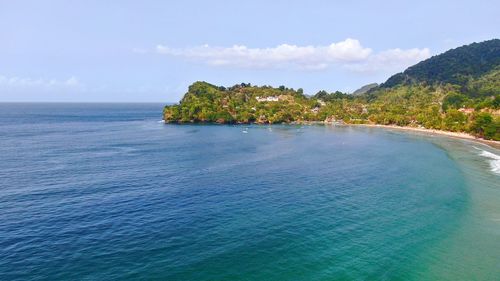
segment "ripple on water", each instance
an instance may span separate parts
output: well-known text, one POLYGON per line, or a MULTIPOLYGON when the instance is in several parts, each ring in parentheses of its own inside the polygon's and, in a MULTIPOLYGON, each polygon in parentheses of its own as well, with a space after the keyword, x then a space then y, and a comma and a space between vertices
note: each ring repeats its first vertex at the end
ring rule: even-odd
MULTIPOLYGON (((377 279, 423 280, 440 275, 430 266, 439 259, 453 271, 458 264, 445 259, 456 255, 452 241, 467 243, 469 234, 461 236, 463 225, 473 228, 479 220, 469 221, 472 203, 478 198, 467 184, 470 171, 457 165, 456 157, 425 139, 377 130, 314 126, 248 126, 248 134, 242 134, 242 126, 183 126, 158 124, 162 105, 83 106, 71 105, 67 108, 46 106, 29 109, 43 114, 16 115, 16 109, 2 110, 0 114, 11 114, 3 122, 21 120, 22 130, 11 124, 2 133, 0 152, 4 160, 0 164, 0 280, 149 279, 176 280, 369 280, 377 279), (31 118, 43 118, 38 125, 31 118)), ((488 272, 489 264, 479 264, 488 272)), ((492 181, 485 175, 484 182, 492 181)))

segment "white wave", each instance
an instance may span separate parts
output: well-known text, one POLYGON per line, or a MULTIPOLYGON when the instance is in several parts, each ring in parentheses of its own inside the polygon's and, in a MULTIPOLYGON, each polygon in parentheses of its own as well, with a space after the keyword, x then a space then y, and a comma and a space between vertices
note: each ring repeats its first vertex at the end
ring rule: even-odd
POLYGON ((165 121, 164 120, 160 120, 160 121, 157 122, 159 123, 165 123, 165 121))
POLYGON ((490 162, 491 170, 491 171, 495 173, 500 174, 500 156, 490 152, 484 150, 483 149, 479 155, 484 157, 490 159, 489 164, 490 162))
POLYGON ((500 156, 490 152, 486 151, 483 150, 480 155, 488 158, 496 160, 500 160, 500 156))

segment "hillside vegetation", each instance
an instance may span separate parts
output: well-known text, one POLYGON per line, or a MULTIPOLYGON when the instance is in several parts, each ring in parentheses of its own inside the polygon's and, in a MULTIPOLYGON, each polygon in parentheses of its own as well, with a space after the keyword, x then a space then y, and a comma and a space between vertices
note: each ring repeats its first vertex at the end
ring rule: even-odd
POLYGON ((466 87, 470 82, 470 80, 481 76, 491 71, 500 66, 500 39, 493 39, 479 43, 474 43, 464 46, 452 49, 442 54, 434 56, 406 69, 404 72, 396 74, 389 78, 381 87, 388 88, 403 84, 427 83, 428 84, 452 84, 466 87))
POLYGON ((495 39, 454 49, 410 67, 402 73, 393 76, 380 86, 369 89, 366 93, 359 95, 350 95, 338 91, 331 93, 320 91, 312 97, 306 96, 301 89, 295 90, 287 87, 255 86, 244 83, 227 88, 203 82, 194 82, 179 104, 166 106, 164 110, 164 120, 169 123, 195 123, 199 122, 222 123, 257 123, 262 124, 281 123, 332 122, 377 124, 421 127, 459 132, 465 132, 487 139, 500 140, 500 40, 495 39))

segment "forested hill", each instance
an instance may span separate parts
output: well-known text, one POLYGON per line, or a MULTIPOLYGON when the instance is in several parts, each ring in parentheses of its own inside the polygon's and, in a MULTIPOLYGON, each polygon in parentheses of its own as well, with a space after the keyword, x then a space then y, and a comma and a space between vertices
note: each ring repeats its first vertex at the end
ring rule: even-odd
POLYGON ((394 75, 381 85, 382 88, 390 88, 398 85, 422 83, 431 84, 451 84, 463 86, 467 86, 470 81, 497 69, 500 67, 500 39, 494 39, 483 42, 474 43, 453 49, 439 55, 434 56, 415 65, 410 67, 403 72, 394 75))
POLYGON ((302 89, 294 89, 285 87, 257 86, 247 83, 243 83, 228 87, 218 86, 204 82, 196 82, 191 85, 179 104, 166 106, 163 115, 165 122, 170 123, 257 123, 261 124, 284 123, 325 122, 362 123, 420 127, 450 131, 465 132, 488 139, 500 140, 500 40, 496 39, 480 43, 476 43, 454 49, 410 67, 402 73, 393 76, 381 86, 369 85, 363 89, 368 91, 357 95, 334 92, 320 91, 313 96, 305 95, 302 89))

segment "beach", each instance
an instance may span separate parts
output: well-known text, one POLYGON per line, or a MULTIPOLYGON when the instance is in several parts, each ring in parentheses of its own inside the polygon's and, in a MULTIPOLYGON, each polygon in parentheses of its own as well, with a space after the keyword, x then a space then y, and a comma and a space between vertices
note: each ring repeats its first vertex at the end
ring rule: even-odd
POLYGON ((378 128, 393 129, 400 130, 409 131, 427 134, 438 135, 442 135, 450 137, 464 139, 478 142, 484 144, 488 145, 497 149, 500 149, 500 141, 482 139, 466 133, 462 132, 455 132, 439 130, 414 127, 406 127, 391 125, 369 124, 346 124, 349 126, 358 126, 378 128))

